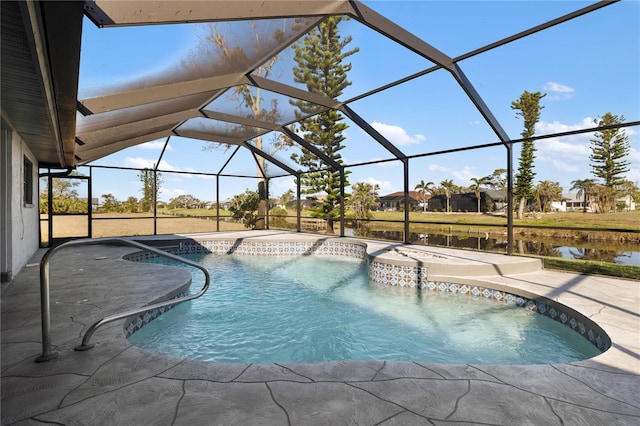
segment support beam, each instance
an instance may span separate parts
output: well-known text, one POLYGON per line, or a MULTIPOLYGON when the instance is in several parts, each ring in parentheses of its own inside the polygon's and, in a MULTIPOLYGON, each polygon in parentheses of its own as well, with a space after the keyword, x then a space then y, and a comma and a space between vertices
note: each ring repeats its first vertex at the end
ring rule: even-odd
POLYGON ((230 0, 203 1, 199 0, 130 2, 105 0, 85 0, 85 13, 97 26, 101 27, 184 23, 215 22, 235 20, 268 19, 308 16, 342 15, 352 11, 348 0, 335 0, 331 1, 321 0, 290 1, 230 0))
POLYGON ((398 159, 407 159, 406 155, 399 150, 396 146, 389 141, 370 125, 349 107, 347 105, 343 105, 340 109, 340 111, 374 139, 398 159))
MULTIPOLYGON (((339 109, 342 104, 340 101, 304 90, 285 84, 278 82, 254 75, 246 77, 250 80, 250 84, 256 87, 278 93, 283 95, 302 100, 328 108, 335 109, 339 109)), ((318 108, 319 113, 324 108, 318 108)))
POLYGON ((84 142, 86 147, 90 149, 108 145, 115 142, 141 136, 148 133, 154 133, 160 129, 166 129, 170 132, 173 127, 186 120, 200 116, 200 112, 196 109, 164 115, 140 121, 131 121, 125 124, 114 125, 90 132, 79 132, 77 137, 84 142))
POLYGON ((244 141, 243 140, 222 135, 212 134, 200 131, 187 129, 185 130, 179 128, 174 130, 174 134, 178 136, 194 139, 206 141, 215 142, 232 145, 242 145, 244 141))
POLYGON ((170 133, 170 127, 169 130, 162 130, 131 139, 117 142, 94 148, 83 150, 78 149, 76 155, 80 158, 78 161, 78 165, 83 165, 126 148, 147 142, 167 137, 170 133))
POLYGON ((240 148, 240 146, 236 146, 236 147, 232 153, 222 166, 218 172, 217 176, 219 176, 224 170, 234 157, 236 155, 240 148))
POLYGON ((293 175, 297 177, 300 172, 291 168, 287 165, 274 158, 268 154, 251 144, 247 142, 245 142, 242 144, 252 152, 264 158, 268 161, 279 167, 284 170, 293 175))
POLYGON ((513 227, 513 220, 514 212, 513 199, 514 201, 513 192, 514 187, 513 182, 514 178, 513 167, 513 142, 509 142, 505 145, 507 150, 507 222, 507 255, 513 255, 514 238, 513 227))
POLYGON ((240 125, 248 127, 252 127, 274 131, 280 131, 282 127, 278 124, 267 122, 249 117, 245 117, 204 109, 200 111, 206 118, 240 125))
POLYGON ((343 166, 339 169, 340 171, 340 237, 345 237, 345 171, 343 166))
POLYGON ((96 114, 125 108, 194 95, 200 95, 193 103, 193 108, 201 107, 203 102, 213 97, 219 91, 241 84, 247 84, 248 80, 241 72, 232 74, 152 86, 101 96, 90 98, 79 101, 83 110, 91 114, 96 114))
POLYGON ((159 166, 161 162, 169 142, 171 136, 168 136, 166 139, 161 152, 157 161, 154 167, 154 170, 157 171, 159 166))
POLYGON ((281 131, 286 135, 302 146, 304 148, 308 150, 318 157, 323 162, 336 170, 340 170, 343 166, 328 156, 322 151, 296 134, 292 131, 286 127, 281 127, 281 131))
POLYGON ((409 238, 409 232, 410 212, 409 193, 410 189, 409 178, 409 163, 408 159, 403 159, 403 170, 404 180, 403 184, 404 188, 404 237, 403 239, 405 244, 410 243, 409 238))
POLYGON ((490 110, 482 98, 468 79, 458 64, 454 64, 454 68, 452 74, 469 98, 473 103, 497 136, 501 142, 506 144, 510 139, 500 124, 490 110))
POLYGON ((452 58, 422 40, 405 29, 356 0, 352 0, 352 4, 354 9, 353 17, 357 20, 390 39, 396 42, 438 65, 450 71, 453 64, 452 58))
POLYGON ((79 117, 77 124, 77 134, 82 134, 101 130, 107 128, 133 122, 151 119, 171 114, 175 114, 187 111, 198 111, 201 107, 202 103, 210 99, 210 93, 206 92, 202 94, 187 96, 180 98, 170 99, 139 107, 135 107, 84 116, 79 117))
POLYGON ((301 197, 301 182, 300 175, 297 176, 296 185, 296 206, 297 204, 296 213, 296 228, 297 232, 301 232, 301 197))

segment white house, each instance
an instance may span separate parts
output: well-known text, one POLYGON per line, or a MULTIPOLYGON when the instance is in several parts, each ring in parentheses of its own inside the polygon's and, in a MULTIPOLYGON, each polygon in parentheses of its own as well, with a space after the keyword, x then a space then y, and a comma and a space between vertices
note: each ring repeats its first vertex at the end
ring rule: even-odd
POLYGON ((562 199, 557 201, 551 201, 551 207, 552 211, 561 212, 582 211, 584 207, 584 196, 579 197, 575 194, 570 193, 568 194, 562 194, 562 199))
POLYGON ((618 206, 624 204, 624 206, 622 210, 627 211, 634 211, 636 208, 636 203, 632 197, 630 197, 632 196, 628 194, 623 197, 617 198, 616 201, 616 209, 618 209, 618 206))

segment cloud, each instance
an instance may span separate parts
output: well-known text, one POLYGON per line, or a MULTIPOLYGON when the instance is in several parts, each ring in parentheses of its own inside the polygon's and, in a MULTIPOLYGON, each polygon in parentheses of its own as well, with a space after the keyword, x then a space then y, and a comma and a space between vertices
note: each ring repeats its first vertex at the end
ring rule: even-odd
POLYGON ((475 168, 466 166, 459 170, 454 170, 453 172, 454 182, 461 184, 461 185, 465 185, 470 183, 472 177, 478 177, 471 171, 475 168))
POLYGON ((428 169, 429 171, 442 172, 447 172, 451 171, 451 169, 440 165, 438 164, 430 164, 428 165, 428 169))
POLYGON ((543 88, 546 90, 554 92, 563 93, 573 93, 574 89, 568 86, 555 82, 547 82, 543 88))
POLYGON ((147 159, 140 157, 126 157, 124 160, 124 166, 127 167, 143 169, 144 168, 148 168, 150 169, 154 167, 156 161, 147 159))
MULTIPOLYGON (((387 161, 385 160, 389 160, 384 158, 385 161, 375 164, 375 167, 385 168, 388 167, 400 167, 404 164, 399 160, 393 160, 387 161)), ((377 157, 379 158, 377 158, 369 159, 355 162, 353 163, 364 162, 371 162, 380 161, 384 159, 377 157)), ((349 163, 345 157, 345 163, 349 164, 349 163)))
POLYGON ((397 146, 402 146, 414 144, 418 144, 426 140, 425 135, 418 134, 411 136, 404 129, 399 126, 386 124, 381 122, 373 121, 372 127, 376 130, 391 142, 397 146))
MULTIPOLYGON (((537 157, 543 160, 547 160, 551 161, 557 157, 574 160, 578 158, 583 158, 587 159, 591 152, 590 141, 593 137, 593 133, 586 133, 539 140, 535 143, 538 150, 537 157)), ((576 124, 566 124, 556 121, 549 123, 542 121, 536 124, 536 134, 551 134, 584 129, 594 127, 593 119, 590 117, 585 117, 582 121, 576 124)))
POLYGON ((364 179, 364 182, 368 183, 372 185, 378 185, 379 189, 379 194, 382 195, 394 192, 393 188, 393 184, 388 181, 382 181, 378 180, 373 177, 368 177, 364 179))
MULTIPOLYGON (((468 166, 452 168, 442 166, 438 164, 429 164, 427 168, 432 172, 436 172, 440 174, 447 173, 451 175, 452 179, 456 184, 461 185, 466 185, 471 183, 471 177, 479 177, 473 171, 475 167, 468 166)), ((446 177, 442 175, 442 180, 446 180, 446 177)), ((439 182, 433 182, 439 185, 439 182)))
MULTIPOLYGON (((127 167, 142 169, 146 168, 150 169, 154 168, 155 162, 154 160, 147 159, 140 157, 126 157, 124 160, 124 166, 127 167)), ((195 169, 191 168, 184 169, 174 166, 163 160, 162 160, 158 168, 159 170, 193 173, 197 172, 195 169)), ((179 173, 180 179, 185 178, 192 178, 194 177, 205 180, 212 180, 216 177, 212 175, 187 174, 179 173)))
POLYGON ((565 172, 576 172, 580 170, 581 169, 574 164, 576 163, 573 164, 562 161, 556 159, 552 159, 551 162, 554 168, 557 170, 565 172))
POLYGON ((174 198, 181 195, 186 195, 189 193, 188 192, 180 188, 175 188, 171 189, 162 187, 161 191, 161 195, 166 198, 169 199, 174 198))
POLYGON ((572 98, 575 89, 557 82, 547 82, 542 88, 549 93, 549 99, 554 100, 564 100, 572 98))
MULTIPOLYGON (((162 150, 164 147, 165 143, 164 141, 156 140, 158 141, 153 141, 138 145, 137 144, 137 148, 139 148, 147 150, 162 150)), ((171 151, 172 149, 170 144, 167 144, 166 152, 167 151, 171 151)))

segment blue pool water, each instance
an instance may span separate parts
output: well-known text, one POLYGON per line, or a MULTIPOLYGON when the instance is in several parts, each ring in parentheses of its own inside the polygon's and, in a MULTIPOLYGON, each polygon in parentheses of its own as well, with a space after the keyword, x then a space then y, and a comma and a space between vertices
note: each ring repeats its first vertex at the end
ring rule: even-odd
MULTIPOLYGON (((477 297, 381 285, 369 281, 365 263, 331 257, 266 257, 231 255, 196 254, 185 257, 204 264, 212 273, 212 286, 202 298, 180 305, 147 325, 130 337, 130 342, 147 350, 189 359, 229 363, 276 363, 342 360, 385 360, 488 364, 533 364, 570 362, 592 357, 601 353, 584 338, 556 321, 525 309, 477 297)), ((202 273, 194 269, 194 291, 200 288, 202 273)), ((152 262, 171 263, 164 258, 152 262)))

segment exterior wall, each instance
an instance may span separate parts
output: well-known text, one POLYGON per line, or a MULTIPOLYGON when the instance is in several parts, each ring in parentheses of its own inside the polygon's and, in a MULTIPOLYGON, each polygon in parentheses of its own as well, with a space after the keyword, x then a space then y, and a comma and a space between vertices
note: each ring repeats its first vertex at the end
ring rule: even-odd
POLYGON ((2 246, 2 253, 0 257, 2 261, 2 281, 10 281, 26 264, 39 247, 39 220, 38 197, 38 162, 32 153, 22 141, 18 134, 9 130, 3 122, 2 135, 2 146, 1 173, 3 181, 0 190, 0 203, 2 204, 0 222, 2 246), (33 165, 32 179, 33 183, 33 203, 29 205, 25 204, 23 198, 23 185, 24 159, 25 155, 33 165))
POLYGON ((634 211, 636 208, 636 204, 632 197, 630 195, 626 195, 626 196, 617 199, 615 203, 624 203, 624 210, 629 211, 634 211))

